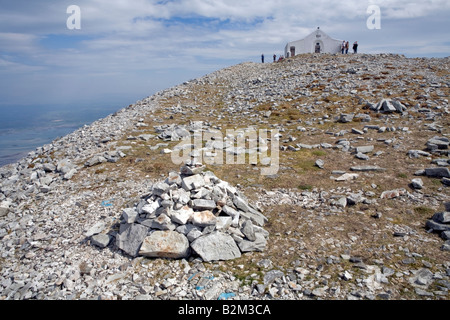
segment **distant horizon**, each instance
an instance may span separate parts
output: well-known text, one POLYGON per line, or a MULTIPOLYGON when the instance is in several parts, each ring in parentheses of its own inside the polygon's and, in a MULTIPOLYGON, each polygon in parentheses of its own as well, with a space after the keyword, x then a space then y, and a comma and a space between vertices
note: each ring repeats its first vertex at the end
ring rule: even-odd
POLYGON ((67 135, 81 128, 85 125, 89 125, 96 121, 104 118, 124 108, 122 107, 118 108, 114 106, 106 105, 102 107, 98 106, 91 108, 84 106, 61 108, 58 104, 51 106, 47 105, 31 106, 18 106, 8 107, 0 106, 0 111, 3 115, 0 119, 0 167, 7 164, 13 163, 19 160, 35 149, 51 142, 56 139, 67 135))

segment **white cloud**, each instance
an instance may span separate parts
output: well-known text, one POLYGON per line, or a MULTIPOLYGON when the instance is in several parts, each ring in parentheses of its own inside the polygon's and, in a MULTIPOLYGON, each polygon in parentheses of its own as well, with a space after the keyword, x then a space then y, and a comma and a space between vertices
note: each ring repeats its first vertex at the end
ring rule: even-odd
MULTIPOLYGON (((309 1, 287 0, 181 0, 167 1, 145 0, 67 0, 57 1, 49 0, 31 1, 17 0, 0 4, 0 70, 9 70, 9 80, 1 79, 3 83, 15 81, 15 88, 32 86, 31 82, 39 76, 42 80, 36 95, 41 91, 44 98, 59 97, 77 98, 81 93, 94 97, 97 91, 99 100, 108 93, 127 91, 143 95, 232 64, 250 60, 259 61, 260 52, 281 54, 286 42, 303 38, 318 26, 333 37, 349 40, 360 40, 360 52, 376 52, 385 51, 423 55, 449 52, 450 4, 447 0, 410 1, 406 0, 330 1, 321 0, 309 1), (380 5, 382 30, 367 30, 367 7, 372 4, 380 5), (67 30, 67 6, 77 4, 81 9, 81 30, 67 30), (10 75, 21 70, 30 72, 29 77, 10 75), (49 39, 56 39, 62 44, 48 43, 49 39)), ((0 88, 0 95, 14 99, 32 99, 18 92, 0 88)))
POLYGON ((18 73, 20 74, 32 72, 41 71, 43 70, 43 68, 39 66, 32 66, 12 61, 11 60, 12 57, 1 57, 0 55, 0 71, 6 75, 6 74, 11 75, 11 73, 17 74, 18 73))
POLYGON ((12 48, 14 52, 21 53, 30 53, 34 51, 39 40, 38 36, 31 34, 20 33, 4 32, 0 32, 0 43, 2 48, 1 51, 6 51, 12 48))
POLYGON ((450 10, 450 2, 446 0, 428 0, 420 1, 398 0, 383 0, 379 1, 370 1, 374 4, 379 5, 382 11, 384 18, 389 19, 397 19, 418 18, 427 16, 450 10))

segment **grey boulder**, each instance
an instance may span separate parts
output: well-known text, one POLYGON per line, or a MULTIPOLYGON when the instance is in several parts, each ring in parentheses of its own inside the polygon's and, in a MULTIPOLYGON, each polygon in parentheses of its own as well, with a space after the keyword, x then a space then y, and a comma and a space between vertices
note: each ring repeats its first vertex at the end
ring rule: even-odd
POLYGON ((116 236, 116 246, 132 257, 136 257, 139 251, 139 249, 148 232, 148 227, 138 224, 127 224, 121 228, 120 234, 116 236))
POLYGON ((450 172, 448 168, 442 167, 438 167, 434 168, 426 168, 425 171, 426 176, 433 177, 441 177, 450 178, 450 172))
POLYGON ((233 239, 230 235, 219 232, 213 232, 206 235, 200 237, 195 240, 191 243, 191 247, 204 261, 227 260, 238 258, 241 256, 241 252, 233 239))
POLYGON ((264 251, 265 247, 266 247, 267 241, 263 234, 261 233, 255 233, 255 240, 253 241, 243 240, 238 242, 239 249, 243 252, 257 251, 260 252, 264 251))
POLYGON ((93 236, 92 235, 91 242, 92 244, 101 248, 103 248, 107 247, 109 243, 110 243, 112 238, 110 235, 104 234, 97 234, 93 236))
POLYGON ((182 234, 175 231, 155 231, 145 238, 139 251, 139 255, 150 257, 169 258, 177 259, 184 258, 188 257, 190 252, 189 246, 189 242, 186 236, 182 234))

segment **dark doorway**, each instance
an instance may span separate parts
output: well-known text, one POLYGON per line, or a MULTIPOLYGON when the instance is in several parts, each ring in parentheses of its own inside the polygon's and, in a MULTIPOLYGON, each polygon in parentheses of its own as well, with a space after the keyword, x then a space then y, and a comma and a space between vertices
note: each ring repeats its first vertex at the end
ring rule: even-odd
POLYGON ((320 53, 321 51, 321 47, 319 42, 317 42, 315 46, 315 53, 320 53))
POLYGON ((295 56, 295 46, 291 46, 290 49, 290 56, 293 57, 295 56))

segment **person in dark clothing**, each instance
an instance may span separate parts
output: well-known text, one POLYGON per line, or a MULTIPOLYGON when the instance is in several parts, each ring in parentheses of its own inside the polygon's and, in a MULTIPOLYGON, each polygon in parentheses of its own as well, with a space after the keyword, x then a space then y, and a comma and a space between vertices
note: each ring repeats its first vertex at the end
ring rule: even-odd
POLYGON ((353 50, 356 55, 357 52, 358 44, 356 40, 353 45, 353 50))
POLYGON ((349 42, 347 41, 345 45, 345 53, 348 54, 349 46, 349 42))
POLYGON ((264 53, 263 55, 262 53, 261 58, 262 63, 264 63, 264 53))
POLYGON ((273 57, 273 62, 276 62, 276 54, 274 54, 273 57))

